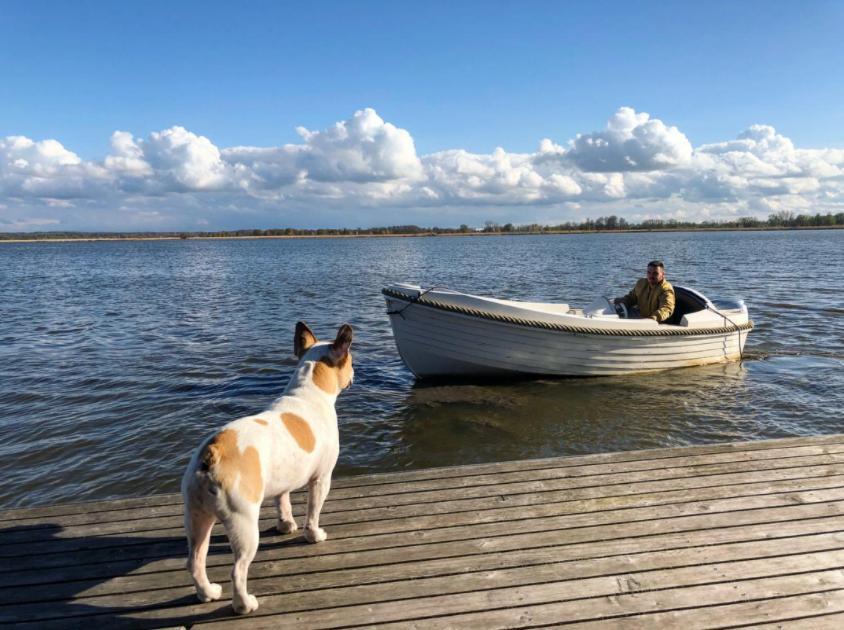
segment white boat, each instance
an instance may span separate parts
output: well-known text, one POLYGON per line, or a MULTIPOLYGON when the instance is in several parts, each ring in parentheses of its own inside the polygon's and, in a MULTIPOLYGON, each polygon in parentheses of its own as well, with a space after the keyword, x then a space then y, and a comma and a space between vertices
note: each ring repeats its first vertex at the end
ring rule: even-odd
POLYGON ((441 288, 428 288, 400 283, 383 289, 398 351, 404 362, 417 378, 444 376, 498 376, 521 375, 586 376, 617 375, 727 362, 740 359, 747 336, 753 326, 743 301, 710 300, 696 290, 675 286, 676 306, 672 317, 661 325, 651 319, 628 317, 604 297, 583 309, 570 308, 567 304, 525 302, 477 296, 441 288))

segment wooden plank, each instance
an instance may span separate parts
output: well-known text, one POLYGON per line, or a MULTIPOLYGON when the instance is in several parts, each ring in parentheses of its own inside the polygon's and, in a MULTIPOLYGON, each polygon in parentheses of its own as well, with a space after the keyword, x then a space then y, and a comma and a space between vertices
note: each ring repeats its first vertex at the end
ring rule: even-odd
MULTIPOLYGON (((810 572, 781 575, 778 571, 794 571, 795 564, 783 565, 771 560, 738 562, 729 567, 712 565, 704 573, 694 568, 659 571, 652 574, 632 573, 621 581, 614 576, 579 580, 576 584, 556 582, 469 591, 428 597, 404 598, 402 588, 397 584, 385 593, 383 602, 347 606, 334 604, 344 601, 340 595, 325 602, 324 608, 267 615, 267 611, 247 619, 227 619, 224 623, 232 628, 247 627, 253 629, 286 626, 302 628, 352 627, 371 624, 399 623, 404 627, 436 628, 473 627, 491 627, 505 613, 518 622, 527 607, 535 607, 532 625, 553 624, 578 620, 601 619, 626 614, 696 607, 770 598, 772 593, 783 596, 844 590, 844 574, 839 567, 844 553, 839 552, 827 558, 806 558, 811 562, 797 563, 810 572)), ((284 599, 290 603, 296 596, 288 595, 284 599)), ((266 607, 275 603, 264 597, 266 607)))
POLYGON ((753 628, 757 630, 781 630, 785 627, 789 630, 839 630, 844 627, 844 612, 833 612, 833 610, 841 608, 840 599, 844 597, 844 593, 834 591, 829 593, 807 596, 815 600, 803 605, 797 604, 789 608, 790 601, 772 600, 778 608, 785 608, 786 611, 791 610, 796 614, 806 609, 822 609, 829 612, 810 616, 802 617, 798 619, 785 617, 784 621, 778 621, 770 623, 753 622, 753 628))
MULTIPOLYGON (((530 500, 544 500, 555 492, 592 492, 626 494, 652 492, 676 488, 696 488, 746 483, 754 479, 836 475, 844 472, 844 452, 825 455, 797 458, 801 465, 768 469, 754 462, 741 462, 701 466, 695 471, 684 469, 663 469, 645 472, 632 472, 621 478, 606 478, 600 475, 585 477, 530 481, 506 486, 483 486, 479 488, 461 488, 443 492, 423 492, 391 498, 389 507, 383 507, 384 497, 375 497, 370 499, 338 500, 330 495, 324 513, 324 521, 331 525, 383 518, 395 518, 401 514, 412 515, 444 512, 456 501, 488 497, 493 497, 501 503, 518 504, 518 497, 527 495, 530 500), (402 513, 403 506, 411 506, 402 513), (725 474, 731 476, 729 480, 724 479, 725 474), (738 473, 748 473, 745 477, 738 473)), ((171 535, 181 533, 182 519, 179 514, 165 517, 74 526, 9 528, 0 533, 0 546, 16 542, 55 541, 61 538, 93 537, 133 532, 151 532, 164 533, 163 529, 170 529, 171 535)), ((264 510, 264 518, 274 519, 272 507, 264 510)), ((11 557, 1 546, 0 557, 11 557)))
MULTIPOLYGON (((663 554, 642 554, 597 560, 568 562, 547 562, 542 564, 480 571, 472 569, 443 576, 402 578, 370 584, 360 584, 353 580, 340 585, 321 586, 315 585, 301 589, 289 589, 279 596, 276 585, 285 581, 276 579, 250 579, 250 588, 261 598, 263 611, 285 614, 312 610, 316 601, 321 607, 342 608, 390 603, 399 591, 403 599, 418 600, 455 595, 460 596, 451 605, 462 606, 459 599, 475 596, 483 600, 482 591, 493 590, 498 594, 508 593, 513 589, 527 589, 544 598, 548 585, 556 584, 558 592, 563 582, 573 598, 605 596, 699 584, 708 584, 787 574, 821 571, 844 566, 844 551, 835 537, 806 539, 804 548, 794 549, 795 553, 783 556, 781 549, 756 545, 750 553, 739 545, 719 550, 711 549, 711 560, 704 555, 690 557, 682 551, 663 554), (738 558, 730 558, 729 551, 737 552, 738 558)), ((192 592, 186 584, 155 593, 143 592, 83 599, 75 611, 69 610, 64 613, 64 619, 76 614, 89 615, 92 607, 110 611, 148 607, 152 601, 165 602, 192 592)), ((30 620, 51 618, 55 613, 43 605, 32 604, 0 607, 0 622, 22 617, 30 620)), ((155 619, 170 612, 151 611, 140 616, 155 619)), ((209 605, 196 604, 190 610, 195 613, 207 612, 209 605)), ((844 572, 840 572, 843 586, 844 572)))
MULTIPOLYGON (((441 491, 453 488, 478 487, 547 479, 581 477, 638 471, 657 471, 677 468, 665 465, 661 460, 636 460, 605 464, 561 465, 568 460, 562 459, 559 466, 537 470, 504 472, 491 479, 482 479, 490 475, 474 475, 468 473, 456 479, 452 477, 403 482, 381 483, 377 488, 352 485, 346 488, 342 481, 353 481, 357 478, 335 480, 332 497, 336 499, 367 497, 390 494, 417 493, 423 490, 441 491)), ((817 446, 796 446, 780 449, 761 449, 757 451, 731 451, 707 455, 669 458, 686 469, 694 470, 696 467, 721 463, 773 460, 784 460, 812 455, 844 453, 844 445, 832 444, 817 446)), ((82 513, 69 515, 71 520, 62 519, 55 521, 63 525, 73 524, 72 516, 76 516, 84 522, 107 522, 111 520, 132 520, 137 514, 137 508, 142 507, 158 515, 177 514, 181 512, 181 495, 161 495, 142 500, 140 505, 133 505, 129 508, 104 508, 122 503, 117 501, 101 504, 80 504, 90 508, 82 513)), ((13 519, 20 524, 43 520, 44 515, 13 519)), ((304 493, 294 493, 294 503, 304 503, 304 493)))
MULTIPOLYGON (((287 557, 297 557, 341 551, 347 553, 376 548, 427 546, 462 540, 470 541, 484 538, 509 537, 517 526, 524 533, 562 531, 572 534, 571 530, 602 526, 612 528, 624 523, 641 522, 647 527, 681 527, 685 529, 705 529, 729 523, 741 524, 823 517, 841 514, 844 509, 842 502, 806 503, 787 494, 757 497, 755 506, 750 506, 745 498, 714 502, 695 502, 658 507, 538 518, 543 514, 523 508, 509 524, 507 529, 502 529, 499 515, 491 515, 487 512, 463 514, 458 524, 452 516, 451 522, 429 529, 408 529, 409 536, 397 537, 394 532, 379 533, 377 524, 358 526, 357 536, 342 537, 334 535, 328 542, 315 546, 300 544, 295 537, 289 537, 278 546, 276 552, 287 557), (730 508, 741 507, 740 512, 732 512, 730 508)), ((13 561, 16 569, 31 569, 121 559, 144 559, 160 557, 183 556, 185 547, 183 538, 156 540, 128 538, 121 540, 110 539, 111 547, 80 550, 94 553, 58 553, 19 557, 13 561)), ((224 538, 217 538, 218 542, 226 543, 224 538)))
MULTIPOLYGON (((667 491, 660 494, 639 494, 627 497, 614 497, 571 501, 555 504, 560 507, 554 514, 576 513, 585 514, 625 508, 655 506, 676 502, 686 502, 690 499, 711 501, 717 499, 735 497, 735 487, 716 486, 690 495, 686 490, 667 491)), ((754 490, 764 490, 771 493, 795 493, 788 495, 791 502, 806 500, 805 492, 813 490, 841 488, 844 483, 844 475, 835 477, 814 479, 811 487, 806 487, 806 480, 793 480, 774 483, 752 484, 738 496, 745 497, 759 495, 754 490)), ((29 584, 47 581, 55 582, 54 572, 34 571, 30 570, 25 572, 0 573, 0 586, 16 583, 25 583, 29 584)), ((182 558, 175 558, 152 563, 139 569, 136 562, 119 563, 120 571, 136 569, 141 572, 149 572, 171 568, 181 569, 182 558)), ((91 565, 80 566, 75 564, 59 574, 64 579, 80 579, 85 576, 103 576, 103 570, 91 565)), ((209 558, 209 567, 228 562, 218 555, 214 555, 209 558)), ((269 540, 289 540, 291 537, 271 536, 264 536, 262 544, 266 545, 269 540)), ((259 548, 259 561, 267 556, 267 549, 259 548)), ((474 513, 480 511, 481 506, 475 505, 474 513)), ((112 561, 104 566, 114 565, 112 561)))
MULTIPOLYGON (((666 625, 740 625, 794 623, 833 627, 844 613, 844 436, 674 449, 365 476, 341 481, 327 503, 324 521, 332 538, 320 545, 304 545, 297 536, 265 535, 250 574, 250 585, 263 604, 255 616, 235 619, 228 602, 197 603, 183 561, 185 551, 178 495, 167 495, 138 502, 100 502, 95 510, 71 506, 64 513, 15 511, 0 532, 0 621, 25 622, 36 628, 92 626, 151 627, 190 625, 340 627, 394 624, 398 627, 510 627, 588 623, 634 627, 666 625)), ((229 591, 230 555, 224 537, 215 536, 208 572, 229 591)), ((273 510, 264 509, 262 527, 274 524, 273 510)))
MULTIPOLYGON (((532 550, 542 555, 571 559, 617 555, 637 551, 653 551, 701 547, 762 539, 777 540, 822 533, 839 533, 843 526, 839 517, 829 517, 725 527, 675 533, 645 532, 635 525, 613 528, 615 536, 609 539, 600 538, 608 528, 587 529, 588 535, 573 536, 566 531, 531 534, 522 534, 477 540, 446 542, 417 549, 404 547, 346 552, 322 553, 290 558, 277 549, 261 549, 251 571, 252 576, 307 574, 313 572, 329 573, 341 569, 382 567, 385 571, 392 562, 401 570, 411 564, 424 561, 447 563, 456 558, 476 562, 489 555, 494 557, 514 551, 532 550)), ((2 586, 49 584, 50 589, 67 582, 71 590, 79 580, 100 580, 102 592, 109 592, 115 583, 109 579, 120 576, 132 577, 150 574, 157 580, 168 573, 178 580, 187 576, 183 566, 184 554, 146 563, 131 560, 93 565, 78 565, 45 571, 38 569, 6 574, 2 586)), ((226 572, 231 564, 231 554, 224 553, 209 556, 210 572, 221 566, 226 572)))
MULTIPOLYGON (((692 593, 666 592, 665 597, 679 600, 676 605, 686 608, 641 615, 626 615, 621 612, 635 597, 616 598, 618 609, 613 616, 600 616, 590 621, 571 621, 583 616, 566 604, 527 607, 440 618, 432 621, 407 622, 378 625, 381 630, 455 628, 490 630, 497 628, 532 628, 552 625, 575 629, 626 629, 682 628, 686 630, 746 627, 797 630, 840 630, 844 615, 840 612, 844 607, 844 590, 838 589, 793 595, 764 596, 766 587, 776 589, 781 582, 762 582, 750 593, 740 593, 744 601, 729 604, 712 603, 710 597, 696 603, 693 597, 699 593, 711 595, 702 588, 692 593), (830 611, 830 615, 807 616, 817 614, 819 610, 830 611), (808 615, 802 619, 792 619, 794 615, 808 615), (781 621, 769 623, 773 618, 781 621)), ((637 609, 647 608, 648 598, 637 597, 645 602, 635 602, 637 609)), ((650 601, 657 605, 665 601, 653 597, 650 601)), ((587 600, 587 606, 594 603, 587 600)))
POLYGON ((703 476, 721 471, 748 470, 751 464, 763 469, 787 468, 814 465, 824 462, 839 462, 844 446, 836 444, 810 449, 817 452, 794 452, 799 449, 763 451, 764 457, 759 457, 752 454, 730 452, 725 454, 682 458, 676 457, 669 460, 638 460, 633 462, 613 463, 594 465, 562 466, 535 471, 522 471, 508 472, 492 475, 469 475, 451 478, 359 487, 341 490, 336 498, 391 497, 391 501, 400 500, 401 495, 410 494, 415 498, 445 491, 482 489, 488 486, 506 488, 519 483, 549 480, 576 480, 587 478, 612 483, 626 482, 631 479, 647 479, 657 474, 666 473, 676 477, 703 476))
MULTIPOLYGON (((775 557, 844 548, 844 534, 840 531, 789 537, 787 547, 783 547, 784 538, 770 539, 771 529, 763 539, 662 550, 653 544, 609 548, 593 545, 586 549, 540 546, 464 556, 455 556, 406 562, 400 552, 393 550, 359 566, 341 561, 331 568, 273 563, 254 563, 250 571, 250 585, 255 592, 277 594, 343 588, 351 584, 358 585, 453 576, 463 573, 485 571, 495 572, 497 585, 506 577, 506 570, 523 570, 527 567, 540 567, 535 574, 527 570, 523 576, 539 575, 549 565, 559 566, 558 577, 565 575, 565 579, 576 579, 596 575, 609 575, 671 567, 692 566, 700 567, 713 562, 775 557)), ((120 577, 103 582, 99 580, 82 580, 27 588, 24 592, 0 596, 0 604, 16 604, 24 611, 22 604, 60 600, 84 599, 86 604, 108 609, 118 606, 142 606, 149 603, 152 591, 191 586, 187 571, 181 570, 162 573, 120 577)), ((230 566, 211 568, 209 575, 213 581, 228 583, 230 566)))
POLYGON ((638 630, 652 630, 656 628, 681 628, 688 630, 746 627, 751 624, 756 630, 763 628, 786 628, 790 630, 822 630, 826 628, 838 630, 844 626, 844 589, 817 593, 764 599, 750 602, 677 610, 639 615, 624 616, 572 624, 566 627, 579 630, 599 629, 638 630))
MULTIPOLYGON (((412 492, 408 489, 401 495, 367 497, 352 499, 343 496, 341 492, 331 494, 325 509, 326 514, 372 508, 382 505, 385 499, 389 500, 391 507, 424 503, 439 504, 446 500, 490 496, 509 496, 530 493, 547 493, 561 488, 610 487, 661 479, 666 481, 696 479, 704 481, 717 474, 725 474, 749 469, 760 472, 764 470, 793 470, 798 465, 807 467, 840 459, 816 458, 801 458, 788 459, 788 463, 796 465, 771 467, 759 464, 752 466, 743 461, 726 463, 713 468, 712 463, 688 466, 682 469, 664 468, 649 471, 654 476, 650 478, 643 472, 637 472, 626 477, 620 476, 623 471, 604 471, 599 474, 574 476, 562 478, 549 477, 495 485, 485 485, 470 487, 462 491, 458 489, 440 489, 435 492, 412 492)), ((74 516, 48 523, 41 521, 37 523, 29 519, 18 523, 17 528, 29 524, 34 525, 22 531, 30 532, 33 540, 37 538, 39 529, 47 529, 58 524, 67 532, 71 527, 93 523, 96 527, 109 528, 102 533, 150 529, 157 519, 169 516, 181 522, 182 505, 145 507, 142 517, 128 518, 129 513, 121 512, 118 519, 109 518, 113 513, 98 513, 74 516)), ((304 505, 304 493, 296 493, 294 497, 294 507, 304 505)), ((0 531, 0 545, 9 536, 0 531)), ((45 532, 43 536, 50 537, 49 532, 45 532)), ((778 459, 777 464, 786 462, 778 459)), ((266 504, 266 511, 272 507, 266 504)), ((697 483, 693 487, 705 484, 697 483)))
MULTIPOLYGON (((426 516, 416 515, 412 522, 405 518, 373 520, 369 519, 337 523, 330 513, 323 521, 327 527, 331 527, 331 536, 335 539, 369 536, 376 534, 406 532, 425 527, 451 527, 470 524, 494 522, 500 520, 517 521, 542 517, 564 515, 572 511, 561 508, 559 503, 540 503, 533 505, 520 505, 480 510, 456 511, 426 516)), ((142 544, 149 538, 168 536, 178 537, 184 535, 180 520, 170 528, 136 532, 131 538, 131 543, 124 537, 85 534, 76 538, 62 538, 59 530, 55 539, 36 541, 20 540, 28 542, 25 547, 11 544, 0 548, 0 557, 12 558, 24 555, 31 556, 43 553, 63 553, 83 549, 99 549, 130 544, 142 544)), ((599 506, 598 510, 625 509, 624 500, 611 499, 605 505, 599 506)), ((747 498, 746 505, 759 505, 765 494, 754 493, 747 498)), ((815 476, 842 471, 840 467, 833 470, 824 467, 813 471, 815 476)), ((262 530, 274 527, 275 517, 261 521, 262 530)), ((756 479, 765 473, 749 473, 747 479, 756 479)), ((667 508, 675 501, 665 501, 667 508)), ((696 498, 692 493, 688 493, 688 498, 696 498)), ((736 498, 744 499, 744 495, 738 494, 736 498)), ((653 491, 653 486, 642 489, 653 491)), ((506 500, 497 503, 506 505, 506 500)), ((365 510, 361 516, 367 515, 365 510)))
MULTIPOLYGON (((844 443, 844 434, 795 437, 781 439, 655 449, 563 457, 424 469, 411 471, 399 471, 346 477, 335 480, 334 489, 371 485, 375 486, 479 475, 496 474, 504 472, 540 470, 587 465, 601 465, 622 462, 650 461, 666 463, 673 458, 682 459, 690 456, 725 453, 751 453, 762 454, 765 450, 818 445, 832 445, 844 443)), ((163 494, 139 498, 116 499, 55 505, 8 509, 0 512, 0 521, 11 521, 28 518, 46 518, 67 515, 140 508, 159 505, 178 505, 182 501, 179 494, 163 494)))

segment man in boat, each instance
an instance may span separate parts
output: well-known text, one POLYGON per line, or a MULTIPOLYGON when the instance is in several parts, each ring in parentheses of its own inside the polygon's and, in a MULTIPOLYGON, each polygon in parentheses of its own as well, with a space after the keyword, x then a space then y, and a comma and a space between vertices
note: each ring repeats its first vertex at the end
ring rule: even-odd
POLYGON ((640 317, 653 319, 659 323, 665 322, 673 313, 675 305, 675 295, 673 287, 665 278, 664 262, 655 260, 648 263, 646 277, 639 280, 631 291, 626 295, 613 300, 614 304, 624 304, 630 311, 637 307, 640 317))

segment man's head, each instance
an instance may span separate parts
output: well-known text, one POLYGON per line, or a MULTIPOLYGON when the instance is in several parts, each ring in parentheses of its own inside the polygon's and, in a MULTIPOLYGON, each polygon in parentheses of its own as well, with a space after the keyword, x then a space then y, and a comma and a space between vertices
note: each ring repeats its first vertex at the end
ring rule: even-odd
POLYGON ((650 286, 655 286, 661 283, 665 276, 663 261, 655 260, 648 263, 647 270, 647 279, 650 286))

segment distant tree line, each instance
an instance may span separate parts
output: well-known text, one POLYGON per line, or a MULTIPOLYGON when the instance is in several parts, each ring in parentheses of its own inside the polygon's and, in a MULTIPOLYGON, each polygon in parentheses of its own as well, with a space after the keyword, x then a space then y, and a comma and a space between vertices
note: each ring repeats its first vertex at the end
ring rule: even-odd
POLYGON ((701 222, 681 221, 674 219, 650 219, 637 223, 630 223, 626 219, 612 215, 595 219, 588 218, 578 223, 568 222, 555 225, 526 224, 517 226, 511 223, 501 224, 488 220, 481 231, 499 233, 521 233, 600 231, 638 231, 661 230, 716 229, 772 229, 844 226, 844 213, 830 214, 798 215, 787 210, 769 215, 767 221, 750 217, 741 217, 731 221, 707 221, 701 222))
POLYGON ((844 227, 844 213, 804 215, 782 210, 763 220, 745 216, 731 221, 715 221, 691 222, 672 219, 650 219, 637 223, 631 223, 623 218, 612 215, 595 219, 588 218, 578 223, 568 222, 555 225, 499 223, 487 220, 482 228, 473 228, 464 223, 457 228, 425 227, 409 225, 363 228, 334 228, 302 229, 290 228, 197 232, 80 232, 60 231, 17 233, 0 233, 0 240, 124 239, 166 238, 177 239, 202 238, 236 238, 298 236, 377 236, 400 235, 419 236, 449 234, 490 233, 535 234, 542 233, 610 231, 695 230, 706 229, 732 230, 739 229, 779 229, 825 227, 844 227))

